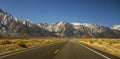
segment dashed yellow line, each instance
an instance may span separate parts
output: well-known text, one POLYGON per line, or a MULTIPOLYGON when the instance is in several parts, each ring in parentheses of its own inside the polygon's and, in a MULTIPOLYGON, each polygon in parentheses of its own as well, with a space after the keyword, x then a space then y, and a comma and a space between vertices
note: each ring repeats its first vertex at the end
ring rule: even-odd
POLYGON ((59 49, 58 49, 54 51, 54 54, 56 54, 61 50, 59 49))

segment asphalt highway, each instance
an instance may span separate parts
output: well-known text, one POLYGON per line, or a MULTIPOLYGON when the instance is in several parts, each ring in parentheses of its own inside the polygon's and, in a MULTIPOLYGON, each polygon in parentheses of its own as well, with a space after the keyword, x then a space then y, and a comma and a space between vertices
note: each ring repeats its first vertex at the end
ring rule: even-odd
POLYGON ((30 49, 23 51, 21 51, 13 53, 6 55, 0 56, 0 59, 120 59, 119 57, 112 55, 108 53, 106 53, 102 51, 95 49, 80 43, 76 42, 72 40, 67 41, 54 43, 47 45, 41 46, 36 48, 30 49))

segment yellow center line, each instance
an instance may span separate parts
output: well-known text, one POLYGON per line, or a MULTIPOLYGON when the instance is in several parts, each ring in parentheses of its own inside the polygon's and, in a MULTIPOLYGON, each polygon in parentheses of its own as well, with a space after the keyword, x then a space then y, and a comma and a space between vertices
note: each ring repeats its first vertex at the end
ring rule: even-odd
POLYGON ((54 51, 54 54, 56 54, 61 50, 59 49, 58 49, 54 51))

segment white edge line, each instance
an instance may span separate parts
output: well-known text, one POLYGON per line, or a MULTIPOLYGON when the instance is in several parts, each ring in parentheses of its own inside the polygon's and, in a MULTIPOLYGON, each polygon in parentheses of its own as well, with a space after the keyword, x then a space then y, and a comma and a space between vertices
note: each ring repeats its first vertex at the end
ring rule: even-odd
POLYGON ((112 59, 108 57, 92 49, 84 45, 79 43, 80 45, 84 47, 93 52, 107 59, 112 59))
MULTIPOLYGON (((30 48, 25 50, 18 51, 14 53, 14 52, 6 55, 0 56, 0 58, 2 58, 10 56, 17 54, 24 52, 25 52, 35 49, 40 48, 38 47, 34 48, 30 48)), ((42 46, 41 45, 41 47, 42 47, 42 46)))
MULTIPOLYGON (((8 54, 6 55, 0 56, 0 58, 4 58, 10 56, 15 55, 20 53, 29 51, 35 49, 49 45, 51 45, 57 43, 61 43, 59 42, 55 42, 55 43, 46 44, 41 46, 29 48, 29 49, 19 51, 11 53, 12 54, 8 54)), ((62 42, 63 42, 63 41, 62 40, 62 42)))

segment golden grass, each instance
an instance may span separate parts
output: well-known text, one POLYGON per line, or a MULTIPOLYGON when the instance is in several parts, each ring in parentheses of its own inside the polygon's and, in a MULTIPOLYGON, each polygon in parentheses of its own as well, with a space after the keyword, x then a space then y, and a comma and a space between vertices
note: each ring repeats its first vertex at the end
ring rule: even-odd
POLYGON ((79 42, 83 43, 84 44, 91 45, 89 46, 94 47, 101 50, 112 54, 120 57, 120 39, 113 39, 103 38, 105 39, 101 38, 103 39, 99 38, 81 38, 83 39, 79 38, 59 38, 55 37, 57 38, 53 37, 55 38, 51 37, 45 37, 41 38, 31 38, 17 39, 0 39, 0 55, 7 54, 5 53, 10 53, 16 51, 22 50, 35 47, 40 46, 47 44, 58 42, 64 41, 70 39, 71 41, 71 39, 76 41, 79 42))
POLYGON ((29 39, 31 38, 27 39, 0 39, 0 55, 1 55, 13 52, 26 49, 35 47, 40 46, 47 44, 58 42, 64 41, 64 39, 60 38, 35 38, 29 39))
POLYGON ((82 39, 78 41, 84 44, 86 44, 101 50, 106 52, 120 57, 120 39, 99 39, 101 38, 97 39, 91 38, 93 39, 82 39))

